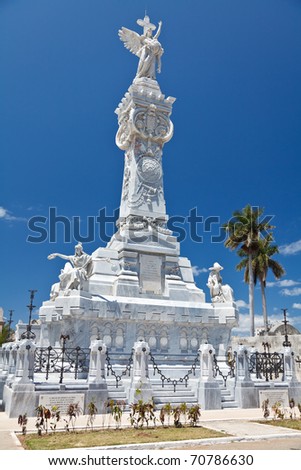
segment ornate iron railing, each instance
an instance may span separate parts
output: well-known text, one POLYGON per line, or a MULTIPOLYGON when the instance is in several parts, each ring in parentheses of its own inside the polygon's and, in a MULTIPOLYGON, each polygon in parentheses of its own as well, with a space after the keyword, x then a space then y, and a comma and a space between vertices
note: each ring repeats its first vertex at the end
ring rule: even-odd
POLYGON ((268 352, 261 353, 255 352, 250 355, 249 360, 249 369, 250 373, 255 373, 257 378, 262 379, 263 377, 267 381, 279 378, 280 374, 284 375, 284 355, 280 353, 266 353, 268 352))
POLYGON ((50 374, 54 373, 59 374, 59 383, 62 383, 66 373, 73 375, 74 379, 79 379, 79 374, 88 372, 89 368, 90 349, 84 349, 79 347, 73 348, 53 348, 50 346, 47 348, 37 348, 35 352, 35 360, 34 373, 45 373, 46 380, 48 380, 50 374))
POLYGON ((160 376, 162 383, 162 388, 164 388, 164 383, 172 384, 174 388, 174 392, 176 392, 176 386, 182 383, 185 383, 185 387, 187 387, 187 384, 191 374, 195 375, 195 370, 199 361, 199 352, 196 356, 190 368, 184 376, 178 379, 174 379, 169 377, 167 377, 163 374, 151 352, 150 351, 149 356, 151 361, 154 369, 154 376, 156 372, 160 375, 160 376))
POLYGON ((226 361, 226 365, 227 365, 229 369, 227 373, 225 375, 221 370, 219 365, 215 354, 213 354, 213 375, 215 379, 219 374, 222 378, 224 383, 224 387, 226 387, 226 383, 228 378, 234 378, 235 376, 236 352, 230 357, 227 354, 226 361))
POLYGON ((124 370, 119 374, 116 373, 113 368, 108 351, 107 349, 106 354, 107 372, 107 376, 111 375, 115 377, 116 383, 116 388, 118 388, 119 384, 119 383, 122 379, 122 378, 128 374, 130 377, 130 372, 132 367, 133 361, 133 356, 134 352, 133 349, 124 370))

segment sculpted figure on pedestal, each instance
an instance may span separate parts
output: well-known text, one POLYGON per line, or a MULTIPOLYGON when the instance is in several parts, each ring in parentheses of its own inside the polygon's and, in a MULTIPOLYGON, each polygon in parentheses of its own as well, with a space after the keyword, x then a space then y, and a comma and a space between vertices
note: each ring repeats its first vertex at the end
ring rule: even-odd
POLYGON ((156 70, 159 74, 161 71, 161 57, 164 51, 158 39, 161 31, 162 23, 160 20, 159 26, 155 35, 153 37, 152 33, 157 27, 151 23, 149 17, 145 16, 143 20, 137 20, 138 25, 143 27, 144 31, 142 35, 123 27, 119 31, 119 37, 124 42, 124 46, 134 54, 138 56, 140 60, 139 61, 136 77, 137 78, 145 77, 156 80, 156 70))
POLYGON ((88 278, 91 273, 92 269, 92 257, 84 252, 81 242, 75 246, 75 255, 66 255, 58 253, 49 254, 48 259, 50 260, 59 257, 63 259, 68 261, 65 265, 64 269, 62 269, 59 278, 60 282, 53 285, 51 291, 50 297, 53 301, 57 296, 60 291, 64 291, 65 294, 68 294, 70 290, 75 289, 81 288, 82 282, 88 278))
POLYGON ((209 268, 210 273, 208 278, 207 285, 210 290, 211 299, 212 303, 233 302, 233 292, 232 288, 228 285, 222 285, 222 278, 220 272, 223 268, 219 263, 215 262, 213 266, 209 268))

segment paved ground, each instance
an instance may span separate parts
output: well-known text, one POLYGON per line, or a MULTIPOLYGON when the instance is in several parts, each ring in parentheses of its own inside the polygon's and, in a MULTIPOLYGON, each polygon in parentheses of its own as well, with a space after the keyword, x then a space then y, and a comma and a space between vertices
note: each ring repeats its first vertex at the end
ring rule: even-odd
POLYGON ((281 438, 279 437, 275 439, 268 438, 264 439, 248 440, 237 441, 233 442, 229 442, 222 444, 209 444, 205 445, 199 444, 195 446, 194 445, 190 445, 175 447, 172 449, 181 450, 193 450, 191 451, 202 450, 204 451, 211 450, 217 451, 222 450, 288 450, 301 450, 301 437, 293 438, 295 437, 289 437, 281 438))
MULTIPOLYGON (((248 410, 226 409, 224 410, 206 411, 202 411, 201 424, 205 427, 231 434, 231 437, 226 437, 215 439, 210 439, 199 441, 186 441, 181 443, 177 442, 136 445, 126 446, 127 449, 157 449, 161 448, 170 449, 211 449, 218 450, 227 449, 280 450, 287 450, 294 449, 301 450, 301 432, 283 428, 259 424, 253 421, 262 418, 262 409, 256 409, 248 410)), ((0 449, 5 450, 22 450, 14 431, 20 431, 16 418, 8 418, 4 412, 0 412, 0 449)), ((35 418, 29 418, 28 425, 28 431, 36 432, 35 423, 35 418)), ((77 419, 77 425, 85 427, 87 418, 83 416, 77 419)), ((128 424, 127 417, 127 413, 123 415, 123 424, 128 424)), ((97 426, 97 417, 95 424, 97 426)))

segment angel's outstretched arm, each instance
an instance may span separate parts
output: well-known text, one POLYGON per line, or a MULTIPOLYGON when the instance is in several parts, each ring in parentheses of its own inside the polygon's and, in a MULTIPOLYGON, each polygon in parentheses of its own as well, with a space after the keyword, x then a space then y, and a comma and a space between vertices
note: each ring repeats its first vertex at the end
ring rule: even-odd
POLYGON ((161 32, 162 26, 162 21, 159 21, 159 25, 156 33, 154 37, 154 39, 158 39, 159 36, 161 32))

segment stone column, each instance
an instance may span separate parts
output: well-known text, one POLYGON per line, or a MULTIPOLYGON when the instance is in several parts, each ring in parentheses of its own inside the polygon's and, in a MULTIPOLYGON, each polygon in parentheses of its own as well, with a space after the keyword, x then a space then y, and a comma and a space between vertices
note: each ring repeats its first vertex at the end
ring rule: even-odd
POLYGON ((239 345, 236 355, 236 381, 238 382, 243 381, 247 382, 251 380, 250 376, 249 367, 248 355, 248 351, 246 347, 242 345, 239 345))
POLYGON ((150 350, 148 343, 144 341, 134 342, 133 353, 133 368, 131 372, 131 380, 129 392, 129 403, 135 403, 141 400, 148 403, 152 398, 152 391, 150 382, 149 378, 148 367, 148 357, 150 350))
MULTIPOLYGON (((127 296, 139 296, 141 292, 146 293, 151 292, 158 294, 163 293, 166 288, 164 270, 170 268, 179 271, 178 262, 179 247, 177 239, 167 227, 168 216, 166 210, 164 193, 162 159, 164 146, 173 136, 173 125, 170 118, 175 97, 167 97, 163 94, 157 81, 146 77, 136 77, 115 111, 118 117, 118 123, 119 127, 116 136, 116 145, 125 152, 123 184, 119 214, 119 219, 117 223, 118 230, 107 247, 118 250, 121 270, 116 283, 116 295, 127 296), (168 263, 165 258, 168 246, 168 263)), ((169 292, 172 293, 172 285, 177 283, 170 280, 169 292)))
POLYGON ((236 355, 236 369, 235 398, 240 408, 255 408, 259 407, 259 395, 258 390, 255 389, 255 385, 250 376, 249 367, 248 349, 243 345, 239 345, 236 355))
POLYGON ((14 381, 16 372, 16 368, 17 358, 19 346, 19 342, 15 342, 17 343, 11 343, 9 350, 8 370, 7 381, 6 383, 9 385, 14 381))
POLYGON ((17 356, 16 366, 15 381, 14 385, 23 384, 33 384, 34 374, 34 355, 36 347, 35 343, 30 339, 26 339, 21 341, 20 340, 17 356))
POLYGON ((16 366, 16 361, 18 346, 17 344, 12 344, 12 345, 10 348, 10 354, 8 368, 8 375, 13 375, 15 374, 16 366))
POLYGON ((10 350, 11 343, 7 343, 2 346, 3 353, 3 359, 2 372, 2 376, 5 377, 5 381, 6 380, 8 373, 8 366, 9 362, 10 350))
POLYGON ((198 403, 200 404, 201 408, 205 410, 210 409, 221 409, 221 392, 220 387, 217 381, 214 377, 213 370, 213 357, 215 353, 215 350, 212 345, 206 343, 201 345, 199 349, 200 359, 200 377, 198 385, 197 394, 198 403))
POLYGON ((104 410, 104 402, 108 400, 108 395, 107 384, 105 378, 105 371, 106 355, 107 349, 106 345, 103 341, 99 340, 93 340, 90 345, 90 362, 88 378, 87 380, 88 384, 88 390, 86 394, 86 406, 93 400, 98 408, 100 402, 101 406, 100 409, 104 410))
POLYGON ((95 340, 91 342, 90 349, 90 362, 88 380, 88 384, 101 384, 105 383, 105 365, 107 348, 104 342, 100 340, 95 340))
POLYGON ((292 378, 292 361, 293 363, 292 356, 292 351, 291 347, 284 347, 284 350, 282 351, 283 355, 284 362, 284 366, 283 381, 290 381, 292 378))
POLYGON ((2 345, 0 356, 1 356, 0 367, 0 397, 2 400, 4 386, 6 382, 8 375, 9 354, 10 348, 11 343, 6 343, 2 345))
POLYGON ((284 356, 284 373, 283 380, 288 382, 288 391, 289 399, 293 398, 297 404, 298 403, 301 402, 301 384, 298 380, 296 374, 295 356, 293 351, 291 347, 285 347, 283 352, 284 356))
POLYGON ((4 351, 3 347, 4 346, 0 347, 0 374, 2 373, 3 369, 4 355, 4 351))
POLYGON ((35 391, 35 386, 33 381, 34 375, 34 357, 36 346, 34 342, 28 338, 19 342, 19 347, 17 351, 16 368, 15 374, 12 381, 4 386, 3 399, 5 410, 9 417, 16 417, 26 412, 32 414, 38 403, 38 396, 35 391))
POLYGON ((165 99, 156 80, 145 78, 136 78, 123 98, 116 111, 119 127, 116 137, 116 143, 119 148, 125 151, 125 162, 122 195, 120 207, 120 218, 118 223, 131 225, 132 223, 144 225, 147 221, 143 217, 151 217, 160 224, 164 224, 167 220, 163 186, 162 156, 164 144, 172 138, 173 132, 173 125, 170 119, 172 108, 175 98, 169 97, 165 99))

